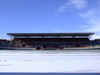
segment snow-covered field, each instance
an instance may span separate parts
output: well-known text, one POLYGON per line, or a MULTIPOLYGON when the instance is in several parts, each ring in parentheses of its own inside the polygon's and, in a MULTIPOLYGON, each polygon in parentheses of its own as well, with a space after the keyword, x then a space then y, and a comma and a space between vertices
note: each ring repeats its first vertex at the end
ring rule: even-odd
POLYGON ((92 72, 96 73, 100 73, 100 50, 0 50, 0 72, 32 72, 30 73, 34 72, 51 73, 49 72, 62 73, 94 73, 92 72))

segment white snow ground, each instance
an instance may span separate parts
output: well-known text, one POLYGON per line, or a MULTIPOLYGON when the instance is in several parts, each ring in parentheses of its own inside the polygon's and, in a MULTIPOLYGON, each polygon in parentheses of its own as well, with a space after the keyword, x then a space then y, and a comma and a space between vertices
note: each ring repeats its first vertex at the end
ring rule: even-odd
POLYGON ((59 73, 100 73, 100 50, 0 50, 0 72, 30 72, 47 73, 53 72, 54 74, 54 72, 59 73))

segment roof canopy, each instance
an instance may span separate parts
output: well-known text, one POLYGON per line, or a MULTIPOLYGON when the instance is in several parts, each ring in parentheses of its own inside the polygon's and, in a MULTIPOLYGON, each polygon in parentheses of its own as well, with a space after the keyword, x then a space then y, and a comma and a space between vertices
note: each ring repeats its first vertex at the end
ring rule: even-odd
POLYGON ((7 33, 8 35, 15 36, 89 36, 95 34, 93 33, 7 33))

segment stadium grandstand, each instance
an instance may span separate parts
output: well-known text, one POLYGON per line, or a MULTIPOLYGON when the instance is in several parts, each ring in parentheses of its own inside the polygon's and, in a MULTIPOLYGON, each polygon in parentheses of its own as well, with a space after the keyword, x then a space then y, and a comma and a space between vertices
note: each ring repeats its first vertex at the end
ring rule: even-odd
POLYGON ((51 49, 50 50, 60 49, 75 48, 83 48, 92 47, 92 45, 90 41, 90 39, 94 33, 7 33, 11 38, 11 42, 9 46, 9 47, 14 48, 25 48, 29 49, 29 48, 33 49, 31 48, 39 50, 41 49, 42 51, 43 49, 47 50, 51 49))

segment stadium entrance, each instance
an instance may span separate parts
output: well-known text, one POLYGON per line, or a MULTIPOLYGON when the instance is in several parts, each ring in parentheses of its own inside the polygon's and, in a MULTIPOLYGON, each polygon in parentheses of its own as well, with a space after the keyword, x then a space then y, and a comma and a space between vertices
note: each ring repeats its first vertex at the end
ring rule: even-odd
POLYGON ((91 47, 91 44, 89 38, 95 33, 8 33, 9 37, 10 36, 12 40, 10 44, 10 47, 15 48, 34 48, 38 50, 44 50, 42 49, 49 50, 61 49, 72 48, 76 48, 87 47, 91 47))
POLYGON ((50 42, 51 43, 45 44, 44 43, 43 48, 48 50, 52 50, 55 49, 53 50, 57 49, 57 47, 54 43, 50 42))

